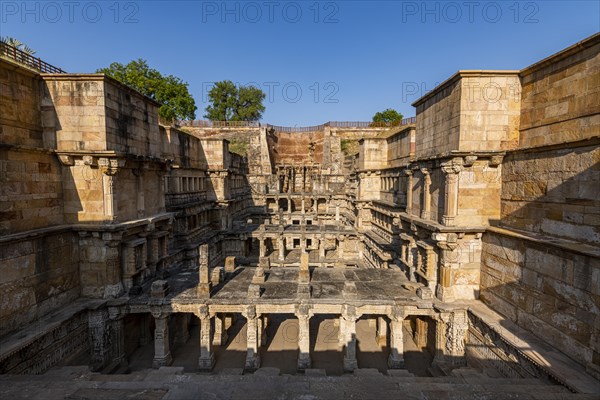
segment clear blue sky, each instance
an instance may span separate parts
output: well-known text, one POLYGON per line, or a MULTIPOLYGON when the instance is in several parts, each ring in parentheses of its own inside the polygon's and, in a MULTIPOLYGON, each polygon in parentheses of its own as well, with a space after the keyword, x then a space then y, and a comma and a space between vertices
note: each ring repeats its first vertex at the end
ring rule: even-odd
POLYGON ((392 106, 408 117, 415 114, 412 102, 460 69, 520 69, 600 31, 600 1, 469 1, 441 2, 404 1, 245 1, 234 2, 208 1, 86 1, 27 2, 0 0, 0 35, 16 37, 36 50, 41 58, 70 72, 92 72, 115 61, 124 63, 142 57, 162 73, 175 75, 187 82, 198 107, 197 118, 202 119, 211 82, 227 79, 243 84, 254 82, 268 94, 263 122, 282 125, 314 125, 330 120, 370 120, 375 112, 392 106))

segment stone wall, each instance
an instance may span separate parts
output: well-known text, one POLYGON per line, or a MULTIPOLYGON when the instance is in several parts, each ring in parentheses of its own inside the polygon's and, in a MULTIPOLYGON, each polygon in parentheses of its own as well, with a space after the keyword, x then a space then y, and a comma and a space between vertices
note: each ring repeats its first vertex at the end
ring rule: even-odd
POLYGON ((44 147, 44 140, 41 116, 42 82, 38 75, 22 67, 18 67, 6 60, 0 60, 0 146, 0 172, 2 176, 0 183, 0 234, 9 234, 63 223, 61 194, 62 190, 60 163, 44 147))
POLYGON ((403 128, 396 133, 388 137, 387 138, 387 164, 388 168, 391 168, 403 166, 409 163, 415 155, 416 145, 416 137, 415 133, 416 131, 414 126, 403 128))
POLYGON ((0 239, 0 305, 0 336, 19 328, 35 320, 48 313, 69 303, 80 296, 79 263, 79 248, 77 234, 64 230, 62 231, 41 233, 33 237, 7 238, 0 239))
POLYGON ((459 148, 460 128, 461 85, 459 80, 453 80, 436 90, 427 98, 414 104, 416 107, 416 129, 419 133, 416 137, 416 151, 417 157, 424 157, 431 156, 450 151, 459 148))
POLYGON ((591 255, 563 247, 553 246, 539 237, 531 237, 513 234, 509 231, 493 230, 486 233, 483 238, 481 277, 481 300, 505 316, 584 365, 590 363, 600 365, 600 343, 598 334, 600 326, 600 254, 591 255))
POLYGON ((0 144, 5 144, 43 148, 42 125, 40 109, 41 105, 41 88, 42 82, 38 74, 4 59, 0 59, 0 124, 3 128, 0 132, 0 144))
POLYGON ((481 299, 502 314, 584 365, 600 377, 600 253, 597 248, 600 243, 600 102, 598 98, 600 69, 600 36, 596 35, 523 70, 520 74, 523 89, 521 111, 519 149, 506 153, 502 167, 501 215, 496 227, 490 228, 483 238, 481 269, 481 299))
POLYGON ((317 131, 315 132, 294 132, 290 133, 284 132, 276 132, 277 137, 278 135, 276 156, 274 162, 278 164, 294 164, 323 163, 324 139, 324 131, 317 131))
POLYGON ((600 241, 600 170, 600 147, 597 145, 532 152, 516 152, 508 154, 503 165, 501 202, 502 207, 501 226, 565 238, 598 245, 600 241))
POLYGON ((504 150, 517 147, 520 105, 520 84, 517 71, 459 71, 436 89, 413 104, 417 107, 417 120, 416 157, 421 158, 444 154, 453 151, 475 151, 504 150))
POLYGON ((522 85, 522 109, 520 131, 520 148, 575 141, 598 135, 598 127, 600 122, 600 44, 598 39, 584 41, 568 48, 523 70, 520 74, 522 85))

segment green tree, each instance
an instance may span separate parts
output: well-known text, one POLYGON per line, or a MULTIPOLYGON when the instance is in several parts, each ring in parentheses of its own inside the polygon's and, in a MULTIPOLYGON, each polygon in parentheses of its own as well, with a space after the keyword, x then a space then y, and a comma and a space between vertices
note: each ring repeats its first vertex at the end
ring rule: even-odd
POLYGON ((241 86, 238 88, 232 81, 226 80, 215 83, 217 84, 210 90, 208 94, 211 104, 206 107, 206 113, 204 117, 212 121, 258 121, 261 117, 265 109, 262 103, 266 95, 263 91, 253 86, 241 86))
POLYGON ((3 43, 16 48, 30 55, 32 55, 36 53, 36 51, 32 49, 25 44, 18 40, 14 38, 6 36, 0 38, 0 41, 3 43))
POLYGON ((126 66, 118 62, 113 63, 107 68, 98 69, 97 73, 103 73, 114 78, 119 81, 162 104, 159 110, 160 117, 169 120, 185 120, 194 119, 197 108, 194 100, 188 90, 188 84, 177 77, 170 75, 165 76, 158 71, 149 67, 146 61, 142 59, 130 61, 126 66))
POLYGON ((376 123, 383 123, 388 124, 392 126, 399 125, 403 118, 402 114, 393 109, 389 108, 381 112, 378 112, 373 116, 372 121, 376 123))

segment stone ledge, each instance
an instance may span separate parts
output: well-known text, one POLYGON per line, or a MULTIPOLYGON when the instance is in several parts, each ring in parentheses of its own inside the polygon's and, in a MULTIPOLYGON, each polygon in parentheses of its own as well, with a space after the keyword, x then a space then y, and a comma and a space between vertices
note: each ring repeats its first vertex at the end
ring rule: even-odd
POLYGON ((600 258, 600 248, 595 246, 580 243, 575 241, 529 232, 522 231, 510 228, 505 228, 497 226, 491 226, 487 228, 487 232, 491 232, 524 240, 555 247, 587 256, 596 258, 600 258))
POLYGON ((493 310, 479 300, 470 302, 464 302, 470 312, 487 324, 489 328, 499 334, 505 342, 516 349, 537 365, 546 371, 557 380, 569 388, 579 393, 594 394, 600 393, 600 382, 585 372, 585 367, 572 360, 562 353, 554 349, 548 344, 535 337, 535 336, 493 310))
POLYGON ((13 333, 6 336, 0 341, 0 360, 3 360, 10 356, 20 349, 29 345, 49 332, 55 329, 60 328, 64 321, 68 320, 77 314, 85 310, 96 308, 105 303, 105 300, 80 299, 63 308, 56 312, 48 314, 13 333))

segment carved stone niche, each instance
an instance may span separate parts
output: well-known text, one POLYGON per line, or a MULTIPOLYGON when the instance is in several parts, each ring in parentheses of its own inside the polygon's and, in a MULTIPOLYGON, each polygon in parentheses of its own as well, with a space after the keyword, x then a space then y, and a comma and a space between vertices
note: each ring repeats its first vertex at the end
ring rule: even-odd
POLYGON ((132 286, 142 283, 144 273, 147 268, 147 259, 146 238, 139 238, 137 239, 131 240, 124 243, 122 250, 123 280, 123 284, 127 292, 132 286))

